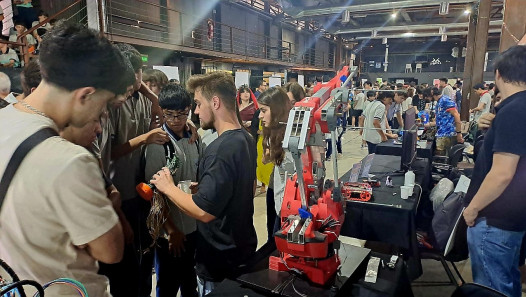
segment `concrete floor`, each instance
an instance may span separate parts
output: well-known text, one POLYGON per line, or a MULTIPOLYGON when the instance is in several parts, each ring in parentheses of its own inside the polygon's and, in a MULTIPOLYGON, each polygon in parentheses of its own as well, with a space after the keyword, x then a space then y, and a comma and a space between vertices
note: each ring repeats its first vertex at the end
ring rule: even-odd
MULTIPOLYGON (((440 262, 432 260, 422 260, 423 270, 423 275, 413 283, 413 289, 415 297, 443 297, 450 296, 456 287, 450 286, 439 285, 431 286, 422 286, 422 282, 447 282, 448 278, 440 262)), ((363 157, 367 155, 367 148, 360 148, 361 140, 357 131, 347 131, 342 140, 343 156, 338 159, 339 176, 343 175, 353 164, 359 162, 363 157)), ((259 193, 254 200, 255 208, 254 219, 254 223, 258 238, 258 248, 262 246, 267 240, 266 220, 266 210, 265 193, 259 193)), ((456 263, 456 264, 466 282, 472 282, 472 277, 470 264, 469 260, 456 263)), ((341 236, 341 242, 362 246, 366 243, 362 240, 341 236)), ((327 167, 326 178, 333 178, 332 164, 327 167)), ((155 289, 153 289, 151 295, 155 297, 155 289)), ((155 288, 155 277, 154 275, 154 283, 153 288, 155 288)), ((524 292, 522 297, 526 297, 524 292)))

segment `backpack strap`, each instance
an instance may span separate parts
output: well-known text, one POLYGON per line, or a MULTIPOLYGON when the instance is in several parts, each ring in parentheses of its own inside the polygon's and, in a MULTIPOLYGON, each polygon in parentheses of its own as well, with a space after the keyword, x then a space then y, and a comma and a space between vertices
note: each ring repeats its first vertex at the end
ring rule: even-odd
POLYGON ((17 148, 13 154, 8 164, 0 181, 0 210, 6 195, 11 182, 14 176, 20 165, 28 153, 36 146, 48 138, 59 135, 54 129, 50 128, 45 128, 36 132, 23 141, 17 148))

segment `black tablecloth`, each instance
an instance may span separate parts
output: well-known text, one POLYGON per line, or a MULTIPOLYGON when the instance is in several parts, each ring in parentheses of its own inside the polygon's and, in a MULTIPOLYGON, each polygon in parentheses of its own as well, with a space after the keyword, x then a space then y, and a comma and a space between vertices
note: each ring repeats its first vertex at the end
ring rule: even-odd
MULTIPOLYGON (((341 235, 367 240, 388 243, 405 249, 405 254, 409 267, 409 274, 411 279, 415 279, 423 273, 418 253, 418 245, 416 237, 416 225, 415 220, 418 202, 421 191, 420 187, 415 186, 413 195, 406 200, 402 199, 400 186, 404 183, 404 175, 392 173, 400 168, 400 156, 376 155, 370 170, 370 174, 374 174, 381 182, 381 187, 373 189, 373 200, 369 202, 361 202, 351 201, 347 202, 345 220, 341 230, 341 235), (391 177, 394 187, 390 188, 384 185, 387 174, 391 177)), ((429 163, 427 159, 413 161, 412 167, 415 173, 415 182, 426 189, 429 183, 429 163)), ((350 170, 342 177, 341 181, 348 181, 350 174, 350 170)))
MULTIPOLYGON (((353 283, 351 289, 351 293, 342 295, 346 296, 369 297, 413 297, 413 293, 411 287, 410 282, 407 276, 406 267, 405 263, 400 259, 396 264, 395 269, 389 269, 386 265, 382 266, 380 263, 376 284, 364 282, 365 277, 363 271, 359 280, 353 283)), ((219 284, 211 294, 207 295, 211 297, 222 296, 228 296, 241 297, 248 296, 252 297, 273 296, 267 292, 250 287, 234 280, 226 279, 219 284)), ((378 257, 383 260, 385 264, 389 262, 391 255, 382 254, 373 252, 366 260, 367 263, 371 256, 378 257)), ((317 296, 310 290, 305 293, 309 296, 317 296)))
MULTIPOLYGON (((282 272, 274 271, 269 269, 269 259, 266 258, 257 263, 252 270, 238 277, 237 281, 264 294, 278 294, 282 296, 297 297, 298 295, 296 291, 307 294, 310 296, 324 297, 343 296, 348 296, 352 288, 352 284, 357 283, 360 278, 365 275, 367 263, 367 259, 370 253, 369 249, 349 245, 342 243, 339 251, 339 255, 341 262, 341 267, 339 271, 332 280, 323 286, 313 284, 309 282, 301 277, 295 276, 288 272, 282 272), (292 283, 286 284, 292 277, 292 283)), ((277 250, 273 255, 278 256, 277 250)))
MULTIPOLYGON (((402 144, 395 144, 393 139, 389 139, 388 141, 378 144, 376 148, 376 155, 384 155, 401 156, 402 152, 402 144)), ((417 147, 417 157, 430 159, 431 161, 433 154, 433 143, 428 141, 425 148, 417 147)))
POLYGON ((408 277, 404 261, 399 259, 396 264, 394 269, 388 268, 386 264, 390 262, 391 255, 382 254, 380 253, 372 252, 370 257, 377 257, 384 261, 384 265, 379 265, 377 280, 374 284, 366 282, 361 278, 353 287, 351 296, 375 297, 386 296, 395 296, 412 297, 414 296, 412 291, 411 284, 408 277))

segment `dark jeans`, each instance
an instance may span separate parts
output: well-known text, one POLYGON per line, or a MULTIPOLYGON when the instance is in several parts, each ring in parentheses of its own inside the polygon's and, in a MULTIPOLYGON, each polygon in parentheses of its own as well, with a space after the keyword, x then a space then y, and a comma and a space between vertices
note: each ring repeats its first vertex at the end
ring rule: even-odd
POLYGON ((272 188, 267 188, 266 197, 266 202, 267 220, 267 224, 268 242, 270 241, 274 241, 274 228, 276 217, 277 217, 275 209, 274 193, 272 188))
POLYGON ((100 263, 99 273, 108 277, 110 284, 110 291, 113 297, 128 297, 132 296, 147 297, 151 296, 152 284, 152 271, 154 255, 153 250, 146 253, 142 252, 151 245, 152 241, 146 226, 146 221, 150 208, 150 203, 140 198, 134 198, 134 199, 123 201, 122 205, 122 209, 125 215, 132 227, 134 234, 134 243, 125 246, 123 258, 120 263, 112 264, 108 264, 100 263))
POLYGON ((367 141, 368 151, 369 155, 370 154, 376 153, 376 150, 377 144, 374 144, 367 141))
POLYGON ((18 15, 14 17, 15 21, 18 21, 23 22, 26 27, 27 31, 28 30, 32 28, 32 22, 37 21, 38 19, 37 13, 33 7, 29 7, 31 8, 17 6, 18 15))
MULTIPOLYGON (((338 126, 342 126, 341 133, 340 133, 338 128, 336 131, 337 136, 337 140, 336 144, 338 153, 342 154, 342 146, 341 139, 346 130, 344 123, 346 123, 346 115, 345 112, 343 118, 338 119, 338 126)), ((326 139, 327 148, 326 153, 326 159, 330 158, 332 154, 332 139, 326 139)))
POLYGON ((198 295, 197 290, 197 279, 195 271, 195 243, 197 235, 197 231, 187 235, 184 245, 185 250, 180 257, 175 257, 169 250, 169 244, 167 239, 161 238, 157 241, 158 246, 155 250, 155 267, 157 279, 156 297, 169 297, 176 296, 180 288, 182 297, 194 297, 198 295))

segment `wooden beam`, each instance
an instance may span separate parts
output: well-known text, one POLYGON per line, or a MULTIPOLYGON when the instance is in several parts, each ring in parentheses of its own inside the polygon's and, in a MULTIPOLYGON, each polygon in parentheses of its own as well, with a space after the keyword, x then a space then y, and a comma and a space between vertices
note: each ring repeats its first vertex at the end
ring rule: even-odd
POLYGON ((502 30, 500 44, 500 52, 504 51, 513 46, 517 44, 522 37, 526 34, 526 15, 524 12, 524 4, 525 4, 523 0, 504 0, 504 13, 502 30))

